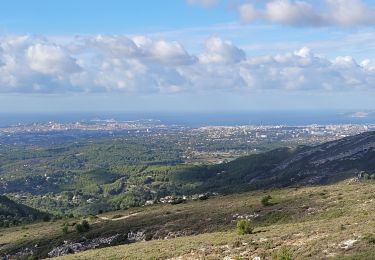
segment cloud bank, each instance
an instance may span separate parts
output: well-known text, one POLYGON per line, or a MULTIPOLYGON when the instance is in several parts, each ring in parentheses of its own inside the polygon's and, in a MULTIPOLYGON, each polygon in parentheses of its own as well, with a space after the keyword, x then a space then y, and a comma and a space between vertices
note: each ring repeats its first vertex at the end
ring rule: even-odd
POLYGON ((131 37, 112 35, 78 36, 68 41, 58 41, 39 36, 6 36, 0 37, 0 93, 55 93, 84 92, 89 93, 102 92, 147 93, 190 93, 218 91, 236 93, 258 90, 309 91, 320 92, 324 91, 375 90, 375 64, 368 59, 358 62, 350 56, 328 59, 314 53, 306 47, 292 52, 252 57, 247 55, 242 49, 231 42, 215 37, 207 39, 200 53, 190 53, 178 42, 152 39, 144 36, 131 37))
POLYGON ((375 8, 371 6, 366 5, 366 3, 360 0, 322 0, 316 1, 282 0, 269 0, 263 5, 258 7, 250 1, 239 6, 238 11, 243 21, 248 22, 252 22, 257 20, 261 20, 277 24, 293 26, 371 26, 375 25, 375 8))

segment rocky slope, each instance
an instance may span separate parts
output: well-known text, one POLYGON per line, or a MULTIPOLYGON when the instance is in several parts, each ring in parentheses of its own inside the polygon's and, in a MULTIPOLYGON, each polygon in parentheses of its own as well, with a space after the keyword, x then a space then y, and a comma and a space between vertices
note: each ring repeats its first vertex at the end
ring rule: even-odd
POLYGON ((365 174, 375 174, 375 132, 369 132, 353 136, 311 147, 307 146, 299 147, 294 149, 288 148, 277 149, 266 153, 244 157, 225 164, 217 165, 209 170, 211 174, 206 174, 207 177, 199 188, 200 191, 209 190, 227 193, 275 187, 298 186, 316 184, 326 184, 335 182, 365 174))
POLYGON ((291 177, 290 182, 300 184, 310 184, 327 183, 341 180, 350 177, 354 177, 361 173, 366 173, 370 174, 375 173, 375 132, 368 132, 359 135, 345 138, 339 140, 326 143, 313 147, 304 147, 270 171, 276 175, 287 176, 291 177))

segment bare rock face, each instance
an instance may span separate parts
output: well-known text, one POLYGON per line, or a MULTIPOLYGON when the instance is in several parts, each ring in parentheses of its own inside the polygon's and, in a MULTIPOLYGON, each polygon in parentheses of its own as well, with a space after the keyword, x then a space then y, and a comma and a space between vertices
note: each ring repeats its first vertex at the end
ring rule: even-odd
POLYGON ((90 240, 84 242, 70 243, 67 241, 62 245, 53 249, 53 250, 48 253, 49 258, 50 257, 55 257, 62 256, 79 252, 100 247, 108 246, 116 242, 122 236, 119 234, 118 234, 108 237, 103 237, 97 238, 90 240))
POLYGON ((153 235, 152 240, 166 240, 175 238, 179 237, 195 235, 195 232, 191 230, 189 230, 171 231, 166 229, 160 229, 153 235))
POLYGON ((141 231, 133 232, 132 231, 127 234, 127 238, 129 242, 137 242, 144 241, 146 239, 146 235, 144 231, 141 231))
POLYGON ((375 173, 375 132, 367 132, 361 134, 326 143, 312 147, 303 147, 292 153, 288 158, 281 162, 275 167, 269 171, 265 177, 269 178, 271 176, 276 179, 285 186, 293 184, 302 185, 321 184, 328 183, 332 181, 342 180, 356 177, 358 173, 362 171, 375 173))
MULTIPOLYGON (((302 146, 295 148, 280 148, 263 153, 239 158, 225 164, 220 164, 215 168, 216 173, 220 173, 219 178, 217 174, 211 176, 206 182, 215 181, 220 188, 215 187, 219 192, 221 188, 225 193, 228 189, 228 182, 238 185, 245 190, 266 189, 264 188, 296 186, 315 185, 332 183, 347 180, 354 177, 357 177, 360 172, 375 176, 375 131, 371 132, 367 132, 314 146, 302 146)), ((209 189, 211 185, 206 185, 209 189)))
POLYGON ((85 250, 85 248, 83 244, 81 243, 69 243, 55 248, 50 252, 48 254, 49 257, 54 257, 63 256, 69 254, 76 253, 85 250))
POLYGON ((2 260, 19 259, 25 259, 29 256, 32 256, 34 253, 33 249, 31 248, 26 247, 20 251, 12 255, 8 255, 0 256, 0 259, 2 260))

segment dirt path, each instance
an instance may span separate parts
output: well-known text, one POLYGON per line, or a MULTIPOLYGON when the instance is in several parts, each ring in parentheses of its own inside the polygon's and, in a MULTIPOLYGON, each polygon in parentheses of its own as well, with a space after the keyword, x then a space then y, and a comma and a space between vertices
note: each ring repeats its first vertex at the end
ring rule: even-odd
POLYGON ((113 218, 103 217, 98 217, 103 220, 117 221, 129 218, 130 217, 138 215, 138 213, 135 213, 128 215, 117 218, 111 219, 113 218))

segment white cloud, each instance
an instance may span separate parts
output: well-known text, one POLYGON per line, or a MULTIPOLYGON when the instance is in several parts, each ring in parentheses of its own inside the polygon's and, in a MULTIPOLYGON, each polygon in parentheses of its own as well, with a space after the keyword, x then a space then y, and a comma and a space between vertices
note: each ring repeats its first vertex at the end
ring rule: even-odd
POLYGON ((86 43, 83 47, 93 47, 98 49, 105 54, 110 55, 116 57, 121 56, 125 56, 130 57, 139 55, 139 48, 134 41, 125 36, 120 36, 98 35, 98 36, 87 39, 86 43))
POLYGON ((314 9, 312 5, 306 2, 298 1, 292 2, 288 0, 275 0, 266 4, 266 8, 264 14, 265 19, 275 23, 278 23, 292 25, 297 25, 301 26, 306 25, 318 25, 322 24, 323 20, 322 16, 317 13, 314 9))
POLYGON ((333 23, 345 26, 362 25, 375 25, 375 8, 367 6, 360 0, 326 0, 329 7, 329 14, 332 18, 331 19, 333 23))
POLYGON ((355 61, 351 56, 338 56, 340 57, 336 57, 332 62, 332 65, 338 68, 343 68, 348 69, 357 67, 358 65, 355 61))
POLYGON ((260 15, 259 11, 253 5, 249 3, 245 3, 247 4, 240 5, 238 9, 240 15, 242 19, 246 22, 251 22, 257 19, 260 15))
POLYGON ((186 50, 177 42, 170 42, 159 40, 160 41, 155 41, 148 45, 142 47, 144 53, 148 55, 149 58, 167 65, 185 65, 194 62, 194 57, 188 54, 186 50))
POLYGON ((99 51, 111 56, 118 58, 122 57, 143 59, 145 60, 159 62, 168 65, 174 65, 172 66, 188 64, 194 62, 194 57, 188 54, 182 45, 177 42, 169 42, 162 40, 153 41, 147 37, 141 36, 136 36, 131 39, 125 36, 104 36, 100 35, 92 39, 88 39, 87 44, 91 47, 98 49, 99 51))
POLYGON ((273 23, 294 26, 350 26, 375 25, 375 7, 367 6, 362 0, 323 0, 313 1, 291 0, 271 0, 256 9, 251 3, 245 3, 239 6, 239 13, 244 22, 251 22, 257 19, 264 20, 273 23))
POLYGON ((45 74, 62 74, 78 72, 80 68, 77 64, 75 59, 70 56, 67 52, 62 49, 62 47, 53 45, 48 45, 37 43, 37 44, 29 46, 26 51, 26 57, 32 70, 45 74))
POLYGON ((213 38, 208 39, 205 46, 206 48, 204 53, 200 55, 199 59, 201 63, 222 63, 226 64, 237 63, 245 59, 246 57, 245 52, 231 43, 230 41, 223 41, 222 39, 215 37, 211 37, 213 38))
POLYGON ((360 64, 361 67, 366 70, 370 72, 375 72, 375 63, 373 63, 370 59, 367 59, 363 60, 360 64))
POLYGON ((41 37, 25 36, 9 36, 0 38, 0 92, 25 93, 101 92, 154 93, 176 93, 180 92, 193 93, 205 91, 235 92, 274 89, 286 91, 316 91, 375 90, 375 65, 371 60, 365 59, 358 63, 352 56, 342 56, 330 59, 315 54, 310 49, 305 47, 292 52, 261 56, 246 56, 244 51, 230 42, 217 37, 208 38, 203 50, 195 54, 191 54, 178 42, 151 39, 144 36, 131 37, 106 35, 108 36, 90 36, 80 37, 61 43, 41 37))

